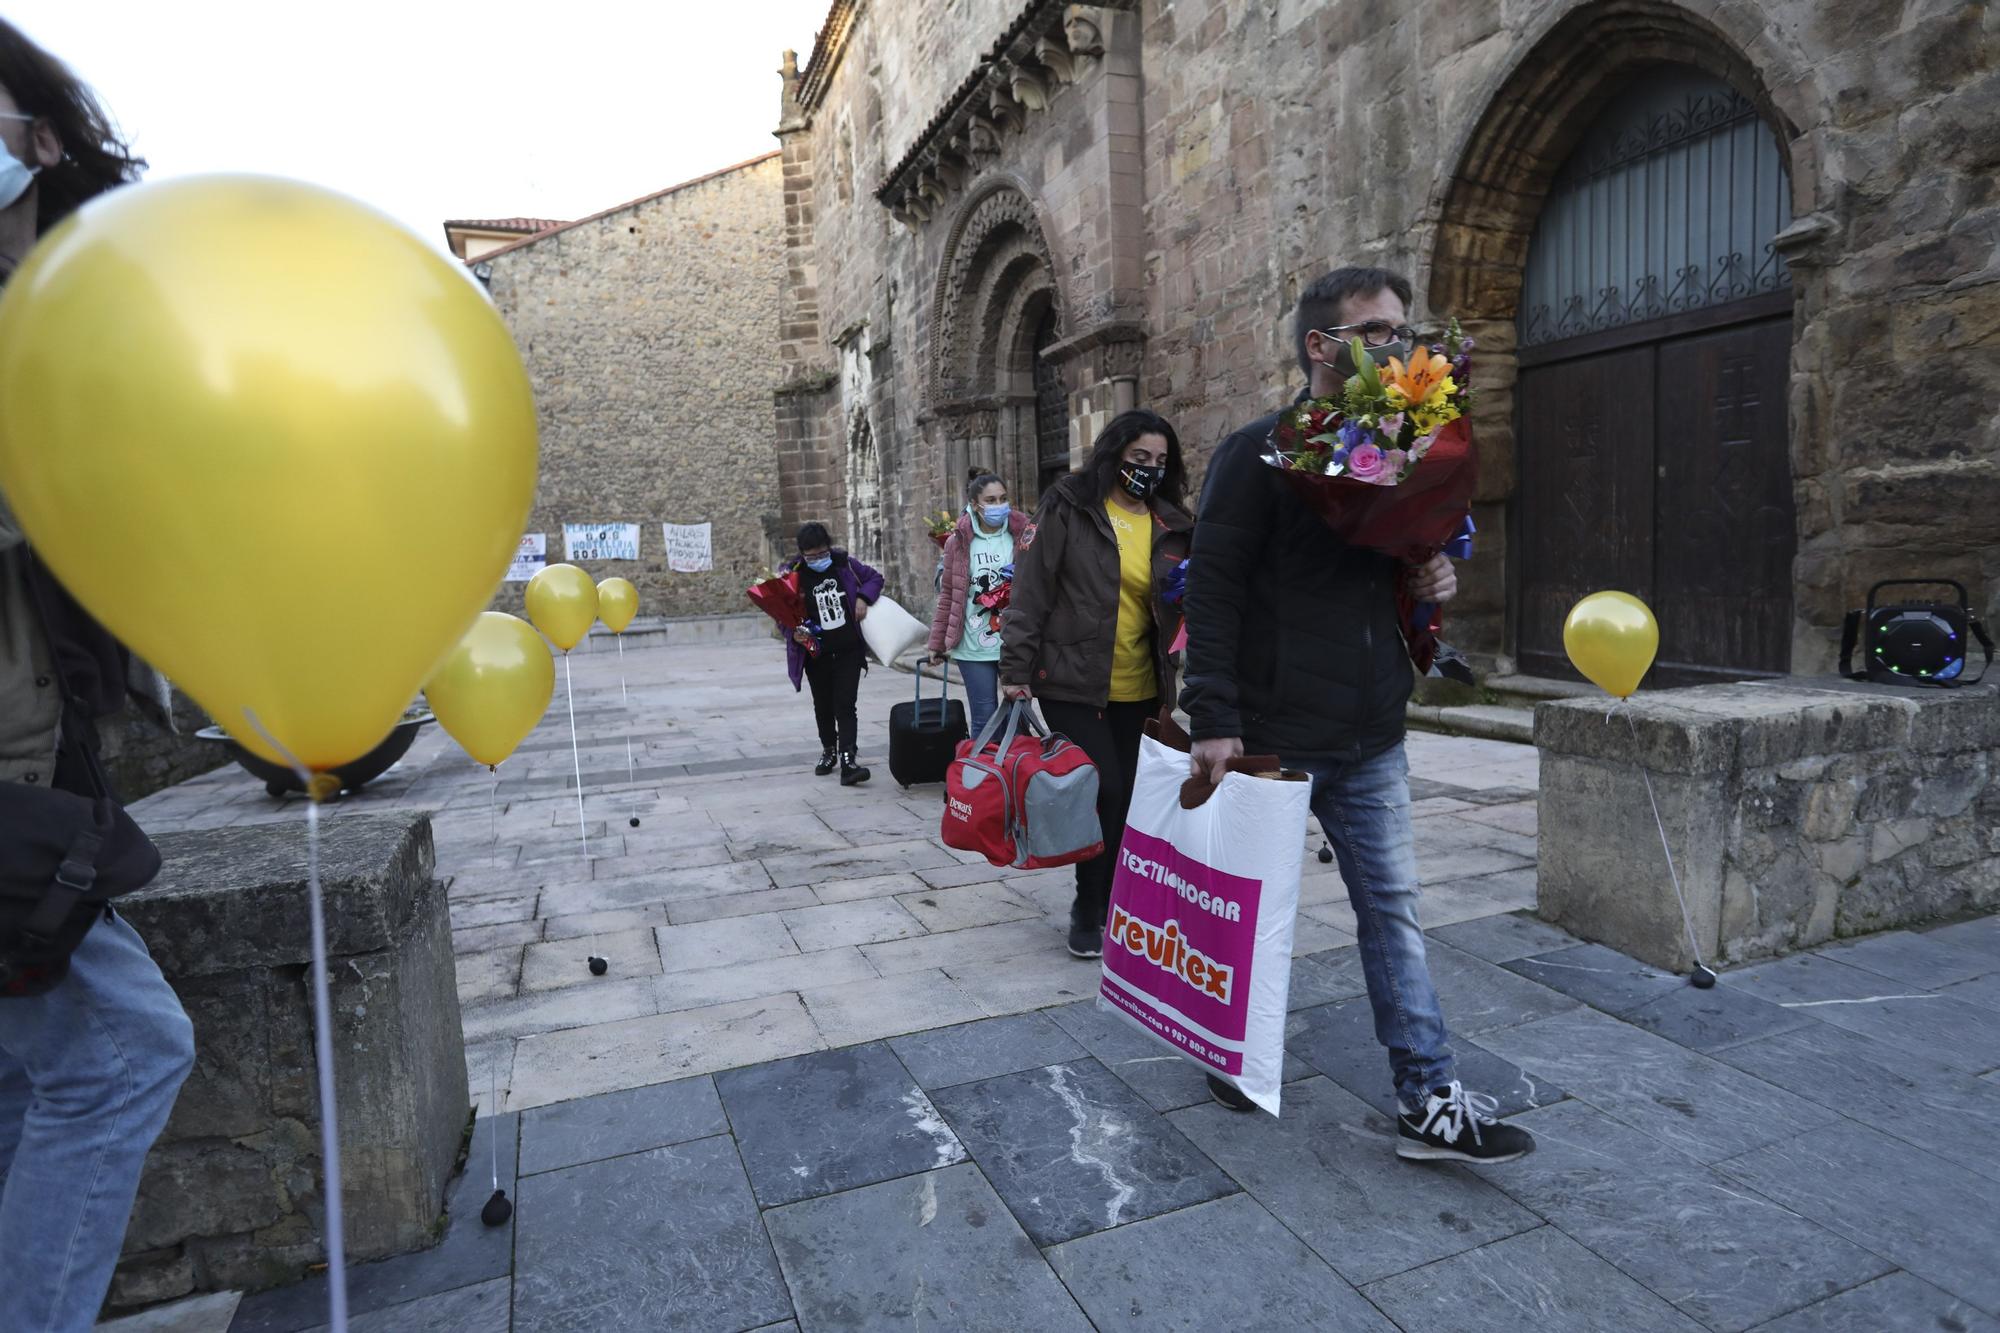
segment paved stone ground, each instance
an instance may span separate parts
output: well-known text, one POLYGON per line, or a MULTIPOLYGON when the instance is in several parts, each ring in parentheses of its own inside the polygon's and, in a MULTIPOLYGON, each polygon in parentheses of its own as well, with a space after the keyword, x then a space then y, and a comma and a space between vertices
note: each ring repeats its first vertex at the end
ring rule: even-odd
MULTIPOLYGON (((1393 1159, 1385 1061, 1374 1040, 1340 879, 1308 853, 1283 1117, 1237 1116, 1207 1101, 1200 1072, 1091 1006, 1096 971, 1062 952, 1069 873, 1006 875, 936 843, 936 789, 899 792, 880 761, 888 712, 910 678, 879 670, 864 684, 863 739, 876 781, 849 791, 805 771, 816 753, 807 700, 791 696, 770 644, 629 652, 631 712, 619 705, 615 656, 576 657, 590 861, 581 852, 563 701, 493 787, 483 772, 434 735, 353 807, 431 807, 451 892, 474 1095, 484 1105, 446 1236, 437 1249, 353 1271, 354 1329, 1165 1328, 1947 1329, 2000 1331, 2000 1216, 2000 918, 1882 936, 1738 972, 1707 993, 1532 920, 1536 756, 1517 745, 1411 737, 1432 962, 1465 1077, 1541 1137, 1538 1154, 1499 1168, 1413 1167, 1393 1159), (477 1224, 496 1141, 516 1220, 494 1231, 477 1224)), ((149 827, 287 818, 233 770, 160 795, 140 808, 149 827)), ((229 1328, 299 1331, 324 1319, 321 1284, 247 1297, 229 1328)))

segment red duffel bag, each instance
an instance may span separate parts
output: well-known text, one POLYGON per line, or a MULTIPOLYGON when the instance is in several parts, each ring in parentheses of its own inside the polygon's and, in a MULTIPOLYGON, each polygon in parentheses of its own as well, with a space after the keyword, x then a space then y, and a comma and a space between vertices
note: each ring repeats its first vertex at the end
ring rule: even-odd
POLYGON ((946 775, 946 799, 941 835, 947 846, 980 853, 992 864, 1028 869, 1055 867, 1090 859, 1104 851, 1098 812, 1098 771, 1081 748, 1064 737, 1046 732, 1025 700, 1010 700, 998 709, 978 737, 961 742, 946 775))

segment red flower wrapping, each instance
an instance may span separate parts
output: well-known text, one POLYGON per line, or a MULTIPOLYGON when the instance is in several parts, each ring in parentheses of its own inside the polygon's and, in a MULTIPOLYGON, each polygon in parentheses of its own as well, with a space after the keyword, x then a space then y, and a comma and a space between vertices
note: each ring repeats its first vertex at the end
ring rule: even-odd
MULTIPOLYGON (((796 571, 758 582, 747 589, 747 598, 789 634, 806 623, 807 617, 803 598, 798 587, 796 571)), ((818 646, 816 638, 804 646, 809 654, 817 656, 818 646)))
MULTIPOLYGON (((1382 552, 1406 563, 1420 564, 1434 557, 1457 532, 1469 511, 1477 480, 1476 455, 1471 443, 1469 423, 1463 417, 1442 427, 1428 452, 1399 485, 1383 486, 1344 477, 1328 477, 1299 469, 1279 469, 1297 494, 1344 542, 1382 552)), ((1397 580, 1398 609, 1409 652, 1420 673, 1428 671, 1435 656, 1442 614, 1432 614, 1428 626, 1411 626, 1416 600, 1408 593, 1408 571, 1397 580)))
POLYGON ((987 592, 976 595, 974 599, 977 604, 991 612, 991 623, 995 632, 999 632, 1002 624, 1002 614, 1011 603, 1012 580, 1004 580, 987 592))

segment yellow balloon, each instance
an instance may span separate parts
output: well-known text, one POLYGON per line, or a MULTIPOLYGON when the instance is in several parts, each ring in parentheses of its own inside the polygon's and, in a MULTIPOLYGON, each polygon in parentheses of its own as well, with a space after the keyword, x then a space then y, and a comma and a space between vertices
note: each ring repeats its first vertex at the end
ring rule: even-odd
POLYGON ((55 574, 117 637, 184 687, 241 744, 270 760, 282 758, 249 723, 249 713, 306 767, 322 771, 365 754, 386 735, 498 586, 525 524, 537 472, 536 417, 528 381, 505 324, 459 267, 386 216, 320 187, 259 177, 210 175, 121 189, 90 205, 42 239, 0 297, 0 491, 55 574))
POLYGON ((631 582, 621 577, 610 577, 597 584, 598 613, 605 625, 615 633, 621 634, 630 625, 638 610, 638 591, 631 582))
POLYGON ((567 564, 548 565, 533 576, 525 590, 527 618, 565 654, 583 640, 598 615, 598 592, 587 573, 579 567, 567 564))
POLYGON ((1571 662, 1582 674, 1615 697, 1624 698, 1634 693, 1655 659, 1660 634, 1653 612, 1639 598, 1623 592, 1604 591, 1591 594, 1579 601, 1566 618, 1563 634, 1565 648, 1571 662))
POLYGON ((440 725, 477 761, 492 767, 506 759, 541 720, 552 698, 555 679, 554 661, 546 644, 531 626, 511 614, 484 611, 425 687, 426 698, 440 725))

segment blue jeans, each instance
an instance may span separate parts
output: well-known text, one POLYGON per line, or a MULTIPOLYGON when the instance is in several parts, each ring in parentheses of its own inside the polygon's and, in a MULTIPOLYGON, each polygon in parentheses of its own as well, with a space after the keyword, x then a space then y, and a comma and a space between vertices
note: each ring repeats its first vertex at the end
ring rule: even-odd
POLYGON ((1439 1002, 1430 977, 1417 910, 1419 887, 1413 847, 1407 756, 1401 743, 1371 760, 1355 763, 1286 759, 1286 766, 1312 775, 1312 808, 1333 848, 1355 915, 1358 946, 1378 1040, 1388 1051, 1396 1092, 1406 1106, 1422 1106, 1429 1092, 1454 1080, 1453 1061, 1439 1002))
POLYGON ((120 1253, 148 1150, 164 1127, 194 1058, 192 1024, 135 930, 116 916, 95 923, 75 951, 68 976, 44 996, 0 999, 0 1326, 29 1333, 68 1333, 93 1327, 120 1253))
POLYGON ((997 709, 998 681, 998 662, 952 659, 958 669, 966 691, 969 733, 976 738, 997 709))

